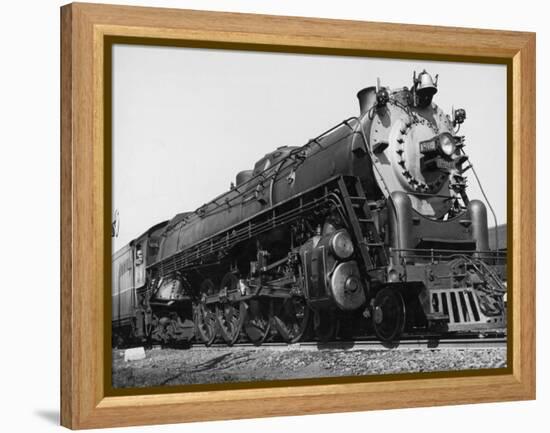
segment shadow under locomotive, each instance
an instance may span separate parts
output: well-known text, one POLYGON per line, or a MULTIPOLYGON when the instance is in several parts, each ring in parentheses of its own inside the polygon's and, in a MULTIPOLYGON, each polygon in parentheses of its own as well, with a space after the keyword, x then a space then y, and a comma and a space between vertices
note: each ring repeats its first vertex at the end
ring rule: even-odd
POLYGON ((151 228, 113 255, 112 308, 113 344, 129 341, 228 343, 247 340, 257 344, 274 339, 292 343, 312 337, 322 341, 374 334, 384 342, 397 342, 402 334, 505 331, 506 255, 502 250, 489 250, 487 211, 482 201, 468 199, 465 172, 474 168, 464 151, 465 137, 456 135, 466 116, 464 109, 455 110, 449 117, 431 100, 437 91, 437 82, 425 71, 413 78, 413 86, 392 90, 379 86, 366 88, 359 92, 361 115, 344 121, 300 147, 283 146, 266 155, 250 170, 240 172, 230 190, 192 212, 184 212, 151 228))

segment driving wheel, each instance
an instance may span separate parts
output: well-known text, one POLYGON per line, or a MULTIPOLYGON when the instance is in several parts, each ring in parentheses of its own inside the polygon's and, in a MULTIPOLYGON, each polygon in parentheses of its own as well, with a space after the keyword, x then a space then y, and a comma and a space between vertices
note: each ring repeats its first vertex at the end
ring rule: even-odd
POLYGON ((295 343, 307 337, 310 327, 310 310, 304 298, 300 296, 293 296, 278 303, 277 307, 273 316, 275 327, 283 340, 288 343, 295 343))
MULTIPOLYGON (((233 345, 237 340, 240 334, 244 322, 246 318, 247 311, 246 306, 243 302, 232 302, 227 300, 217 305, 216 315, 221 337, 229 345, 233 345)), ((232 273, 227 273, 222 280, 221 285, 221 291, 227 294, 235 291, 238 287, 238 278, 232 273)))
POLYGON ((214 309, 202 302, 195 306, 195 326, 197 339, 209 347, 215 340, 217 336, 216 314, 214 309))
POLYGON ((246 312, 246 310, 243 303, 235 303, 225 302, 218 306, 216 315, 221 337, 229 345, 233 345, 237 340, 240 334, 246 312))
POLYGON ((244 323, 244 330, 248 338, 253 344, 258 345, 262 344, 268 336, 270 331, 270 301, 263 299, 252 299, 247 302, 243 301, 247 310, 246 319, 244 323))

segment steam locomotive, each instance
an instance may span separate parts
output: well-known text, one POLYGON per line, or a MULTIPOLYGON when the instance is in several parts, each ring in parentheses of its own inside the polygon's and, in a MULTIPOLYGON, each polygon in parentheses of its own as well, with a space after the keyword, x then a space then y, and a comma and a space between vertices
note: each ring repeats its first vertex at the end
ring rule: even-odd
POLYGON ((463 109, 454 110, 449 117, 432 100, 438 89, 438 80, 425 71, 414 73, 412 86, 392 90, 379 84, 359 91, 360 115, 345 120, 300 147, 283 146, 264 156, 249 170, 239 172, 229 190, 192 212, 185 212, 152 227, 114 254, 112 264, 112 319, 114 344, 123 340, 170 342, 233 343, 246 340, 258 345, 270 338, 292 343, 311 337, 321 341, 375 334, 381 341, 394 342, 406 335, 496 331, 506 328, 505 292, 506 256, 502 251, 489 251, 487 213, 484 202, 468 198, 465 172, 473 168, 464 150, 465 138, 457 134, 467 115, 463 109))

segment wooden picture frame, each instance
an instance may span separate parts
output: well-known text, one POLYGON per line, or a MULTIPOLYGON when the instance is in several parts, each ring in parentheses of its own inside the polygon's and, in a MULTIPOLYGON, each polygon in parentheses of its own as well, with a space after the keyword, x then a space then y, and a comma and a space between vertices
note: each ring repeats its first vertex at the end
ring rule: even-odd
POLYGON ((531 399, 535 399, 535 34, 531 33, 241 14, 76 3, 61 7, 61 405, 61 424, 73 429, 304 414, 531 399), (509 330, 509 367, 502 374, 450 375, 394 378, 379 376, 374 380, 297 386, 265 386, 195 390, 188 392, 109 396, 105 359, 111 345, 105 342, 105 330, 111 325, 104 287, 109 283, 110 243, 110 213, 107 205, 110 156, 104 150, 105 120, 111 109, 103 103, 108 79, 104 73, 108 39, 141 38, 150 42, 179 46, 221 47, 254 50, 498 63, 508 65, 509 114, 508 119, 509 154, 508 173, 511 178, 509 193, 509 238, 513 248, 508 264, 512 268, 508 299, 512 313, 509 330))

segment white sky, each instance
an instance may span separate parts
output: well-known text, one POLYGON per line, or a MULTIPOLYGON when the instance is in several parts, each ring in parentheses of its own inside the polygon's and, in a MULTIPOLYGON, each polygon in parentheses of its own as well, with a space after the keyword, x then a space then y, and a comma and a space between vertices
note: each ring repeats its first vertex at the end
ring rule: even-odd
MULTIPOLYGON (((238 171, 251 168, 263 155, 282 145, 300 145, 344 119, 358 114, 357 90, 376 84, 376 78, 380 76, 382 85, 393 87, 411 86, 413 71, 428 70, 432 75, 439 74, 439 91, 433 100, 448 114, 452 106, 466 109, 467 118, 459 134, 466 135, 466 151, 474 165, 500 223, 506 223, 506 66, 350 57, 326 56, 125 45, 115 45, 113 52, 113 210, 118 209, 120 216, 120 235, 113 240, 113 252, 151 226, 180 212, 194 209, 227 189, 238 171)), ((483 199, 472 174, 468 172, 470 198, 483 199)))

